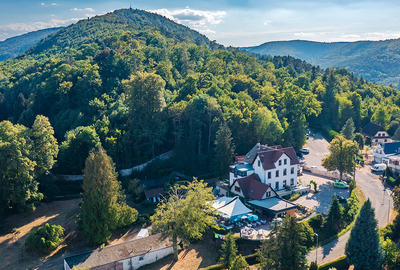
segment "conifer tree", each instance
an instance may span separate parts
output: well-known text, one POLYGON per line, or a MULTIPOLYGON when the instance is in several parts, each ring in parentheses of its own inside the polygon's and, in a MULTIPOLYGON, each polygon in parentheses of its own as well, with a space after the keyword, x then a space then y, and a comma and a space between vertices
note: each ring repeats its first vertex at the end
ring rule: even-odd
POLYGON ((228 170, 228 167, 232 161, 234 155, 235 147, 232 141, 232 134, 229 128, 226 123, 223 123, 217 132, 215 142, 215 164, 217 172, 222 173, 228 170))
POLYGON ((137 212, 136 210, 126 205, 124 201, 125 197, 122 193, 112 161, 102 148, 98 148, 90 153, 86 161, 84 172, 83 188, 84 192, 82 196, 83 198, 81 205, 80 220, 80 224, 87 241, 92 245, 98 245, 107 242, 111 235, 114 229, 131 224, 136 220, 137 212))
POLYGON ((392 140, 400 141, 400 125, 395 131, 395 132, 392 138, 394 139, 392 140))
POLYGON ((304 236, 302 233, 302 224, 298 223, 294 217, 286 217, 283 221, 282 226, 278 229, 277 242, 279 243, 278 250, 278 269, 285 270, 299 269, 299 270, 307 268, 305 256, 307 252, 307 248, 304 244, 305 241, 304 236))
POLYGON ((243 256, 241 254, 237 256, 236 257, 232 263, 232 264, 231 268, 228 269, 233 270, 250 270, 250 266, 249 265, 243 256))
POLYGON ((34 142, 33 145, 33 151, 32 158, 36 163, 35 170, 37 174, 48 174, 52 168, 55 163, 58 152, 58 146, 56 138, 54 136, 54 130, 50 123, 48 118, 41 115, 37 115, 32 127, 31 132, 31 137, 34 142))
POLYGON ((328 213, 324 227, 330 229, 335 230, 333 231, 338 232, 343 222, 342 221, 343 211, 336 196, 332 197, 332 202, 330 207, 328 213))
POLYGON ((355 127, 354 126, 354 122, 352 118, 349 118, 346 122, 341 131, 341 134, 348 140, 352 140, 354 136, 355 127))
POLYGON ((345 253, 351 265, 354 265, 355 269, 381 269, 383 261, 383 253, 381 244, 378 233, 378 224, 375 218, 375 212, 371 205, 371 201, 368 199, 364 204, 357 219, 354 227, 351 232, 349 240, 346 244, 345 253))
POLYGON ((222 244, 221 251, 221 256, 220 260, 224 268, 232 269, 231 268, 231 267, 235 259, 237 254, 238 249, 237 251, 236 241, 233 235, 229 233, 228 235, 227 233, 224 243, 222 244))

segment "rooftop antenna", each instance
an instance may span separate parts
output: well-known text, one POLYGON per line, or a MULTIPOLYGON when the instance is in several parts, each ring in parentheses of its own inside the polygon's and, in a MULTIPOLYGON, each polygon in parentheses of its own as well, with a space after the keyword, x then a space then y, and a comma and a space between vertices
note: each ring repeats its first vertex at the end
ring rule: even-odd
POLYGON ((132 9, 131 4, 130 2, 130 9, 132 9))

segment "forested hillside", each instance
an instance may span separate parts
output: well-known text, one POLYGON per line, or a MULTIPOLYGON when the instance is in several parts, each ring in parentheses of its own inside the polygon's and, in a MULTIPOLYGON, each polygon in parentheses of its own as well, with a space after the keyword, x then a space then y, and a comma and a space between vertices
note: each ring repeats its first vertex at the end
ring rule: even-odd
POLYGON ((303 61, 290 57, 270 57, 252 56, 234 48, 225 48, 208 40, 205 36, 160 16, 143 11, 127 9, 81 21, 46 38, 17 59, 10 59, 0 64, 0 120, 7 120, 30 128, 37 115, 48 116, 59 145, 59 154, 53 171, 58 173, 81 174, 89 150, 101 144, 119 168, 126 168, 145 161, 158 154, 171 149, 175 150, 174 167, 195 174, 204 174, 215 171, 221 159, 221 153, 216 151, 231 136, 236 154, 244 154, 257 142, 270 145, 277 144, 301 148, 305 141, 305 135, 309 126, 339 131, 348 118, 352 117, 358 130, 371 119, 393 129, 399 125, 400 111, 400 95, 396 89, 370 83, 356 77, 345 69, 332 69, 320 70, 303 61))
POLYGON ((42 39, 55 32, 62 28, 48 28, 50 29, 45 29, 32 32, 18 36, 10 38, 0 42, 0 61, 3 61, 7 59, 15 57, 20 54, 24 52, 32 46, 42 39))
POLYGON ((393 40, 375 41, 341 42, 325 43, 319 42, 296 40, 290 41, 268 42, 258 46, 242 48, 252 52, 267 55, 280 55, 284 56, 288 55, 302 59, 314 65, 318 65, 323 68, 334 67, 341 68, 345 68, 354 73, 354 75, 361 77, 370 81, 385 85, 392 85, 400 90, 400 39, 391 39, 393 40))

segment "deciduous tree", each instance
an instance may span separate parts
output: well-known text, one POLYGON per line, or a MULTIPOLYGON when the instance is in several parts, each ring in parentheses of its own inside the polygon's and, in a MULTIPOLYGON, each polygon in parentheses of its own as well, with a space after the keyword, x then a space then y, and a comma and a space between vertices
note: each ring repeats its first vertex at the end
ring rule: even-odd
POLYGON ((177 254, 178 239, 182 241, 184 245, 188 245, 193 240, 197 240, 202 238, 204 232, 209 228, 215 226, 215 218, 212 214, 212 207, 205 202, 215 199, 211 188, 207 187, 207 184, 202 181, 195 180, 186 186, 182 185, 174 187, 172 191, 168 194, 168 198, 164 201, 160 202, 157 207, 153 216, 151 216, 152 226, 152 232, 160 232, 163 236, 172 238, 173 246, 175 254, 177 254))
POLYGON ((340 181, 343 177, 343 173, 352 173, 354 169, 355 163, 355 157, 358 152, 358 146, 356 142, 345 139, 343 136, 339 135, 333 139, 328 148, 331 153, 322 160, 322 166, 329 171, 333 171, 338 170, 340 174, 340 181))

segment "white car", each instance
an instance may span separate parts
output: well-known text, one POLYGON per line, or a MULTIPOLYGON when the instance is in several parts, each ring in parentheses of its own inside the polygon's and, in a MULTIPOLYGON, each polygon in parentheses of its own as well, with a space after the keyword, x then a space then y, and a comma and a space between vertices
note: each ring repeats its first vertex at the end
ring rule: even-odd
POLYGON ((317 166, 314 165, 310 167, 313 169, 317 169, 317 166))
POLYGON ((309 154, 310 152, 311 151, 307 148, 302 148, 304 149, 300 149, 299 151, 304 154, 309 154))

